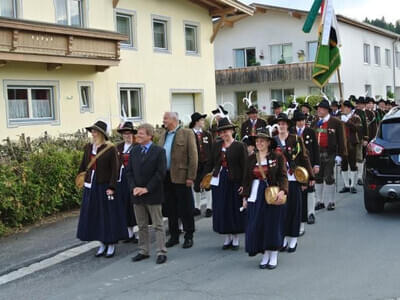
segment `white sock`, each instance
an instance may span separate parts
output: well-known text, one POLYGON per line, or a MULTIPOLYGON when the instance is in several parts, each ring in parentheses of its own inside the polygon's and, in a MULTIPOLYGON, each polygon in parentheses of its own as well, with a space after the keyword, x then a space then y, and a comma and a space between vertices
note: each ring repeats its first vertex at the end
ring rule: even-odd
POLYGON ((283 246, 284 247, 286 247, 288 244, 289 238, 288 237, 284 237, 283 246))
MULTIPOLYGON (((342 171, 342 177, 344 182, 344 186, 347 188, 349 188, 349 172, 347 171, 342 171)), ((353 183, 353 177, 352 179, 352 185, 353 183)))
POLYGON ((183 226, 182 222, 179 222, 179 230, 183 231, 183 226))
POLYGON ((206 201, 206 208, 208 209, 212 209, 212 192, 210 191, 205 191, 206 201))
POLYGON ((224 243, 224 245, 229 245, 232 241, 232 236, 233 235, 230 234, 226 235, 224 243))
POLYGON ((310 216, 312 214, 316 215, 315 214, 315 203, 316 193, 314 192, 312 192, 307 195, 308 209, 308 216, 310 216))
POLYGON ((200 209, 201 207, 201 193, 194 192, 195 206, 196 209, 200 209))
POLYGON ((108 244, 107 253, 109 255, 113 253, 115 249, 115 245, 113 244, 109 245, 108 244))
POLYGON ((270 251, 265 251, 263 255, 262 262, 261 260, 260 265, 264 265, 268 263, 270 258, 270 251))
POLYGON ((233 239, 232 240, 232 245, 234 246, 238 246, 239 244, 239 236, 237 235, 232 235, 233 239))
POLYGON ((305 231, 305 222, 301 222, 300 227, 299 233, 300 232, 301 233, 305 231))
POLYGON ((104 252, 107 246, 105 244, 101 243, 100 247, 98 249, 97 254, 100 254, 104 252))
POLYGON ((322 184, 315 184, 316 194, 316 199, 317 203, 324 203, 323 198, 323 191, 324 185, 322 184))
POLYGON ((351 176, 350 174, 351 178, 351 187, 355 187, 357 181, 357 177, 358 175, 357 171, 354 171, 350 172, 351 176))
POLYGON ((295 237, 291 237, 290 240, 289 244, 289 248, 294 248, 297 244, 297 238, 295 237))
POLYGON ((278 251, 270 251, 270 257, 269 264, 275 266, 277 265, 278 253, 278 251))
POLYGON ((363 170, 364 162, 358 163, 358 162, 356 163, 358 171, 357 172, 357 179, 362 179, 363 170))
POLYGON ((132 238, 134 234, 133 229, 132 227, 127 227, 128 231, 128 234, 129 238, 132 238))
POLYGON ((326 185, 325 183, 324 188, 324 196, 325 200, 328 204, 331 203, 335 203, 335 186, 334 184, 330 185, 326 185))

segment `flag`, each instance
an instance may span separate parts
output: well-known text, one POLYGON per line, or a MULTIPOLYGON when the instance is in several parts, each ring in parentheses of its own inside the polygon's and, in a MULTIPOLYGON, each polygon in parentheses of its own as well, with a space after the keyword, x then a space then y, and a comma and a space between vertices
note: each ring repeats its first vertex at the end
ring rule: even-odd
POLYGON ((321 88, 327 84, 330 78, 339 67, 341 63, 340 53, 339 49, 340 43, 337 20, 333 6, 332 0, 315 0, 312 8, 303 27, 303 31, 310 31, 316 19, 319 8, 322 8, 322 17, 319 31, 318 48, 312 74, 312 79, 315 84, 321 88))

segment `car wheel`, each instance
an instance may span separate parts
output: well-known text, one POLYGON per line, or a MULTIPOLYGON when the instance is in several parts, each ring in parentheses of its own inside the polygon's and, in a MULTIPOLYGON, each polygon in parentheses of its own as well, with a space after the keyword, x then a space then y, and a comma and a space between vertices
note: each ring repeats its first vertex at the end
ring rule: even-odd
POLYGON ((385 203, 383 198, 381 197, 376 193, 368 190, 364 188, 364 201, 365 209, 366 209, 368 213, 379 213, 383 211, 384 209, 384 205, 385 203))

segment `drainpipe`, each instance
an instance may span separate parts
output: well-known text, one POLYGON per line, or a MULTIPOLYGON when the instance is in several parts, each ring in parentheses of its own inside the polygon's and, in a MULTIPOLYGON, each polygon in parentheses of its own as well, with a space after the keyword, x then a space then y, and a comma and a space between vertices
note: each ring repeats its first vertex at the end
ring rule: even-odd
POLYGON ((396 100, 396 47, 395 47, 398 42, 400 41, 400 37, 396 37, 398 38, 396 40, 395 38, 392 44, 393 52, 393 92, 395 99, 393 100, 396 100))

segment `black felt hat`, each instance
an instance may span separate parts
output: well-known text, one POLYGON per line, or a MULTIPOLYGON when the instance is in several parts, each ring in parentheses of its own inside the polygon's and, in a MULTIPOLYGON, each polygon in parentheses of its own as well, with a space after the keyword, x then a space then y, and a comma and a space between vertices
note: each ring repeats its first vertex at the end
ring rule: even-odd
POLYGON ((294 122, 306 120, 306 116, 302 111, 298 110, 297 109, 294 113, 292 120, 294 122))
POLYGON ((193 128, 194 127, 196 122, 201 119, 207 117, 207 114, 201 114, 198 112, 196 112, 191 115, 191 121, 189 125, 189 128, 193 128))
POLYGON ((237 126, 233 124, 226 118, 222 118, 218 123, 218 128, 217 126, 216 131, 220 131, 230 129, 235 129, 237 126))
POLYGON ((136 134, 137 132, 137 131, 133 126, 132 122, 128 121, 127 121, 120 125, 120 126, 117 130, 117 132, 121 134, 125 132, 131 132, 132 134, 136 134))
POLYGON ((356 108, 355 107, 352 101, 348 100, 347 100, 345 101, 344 101, 342 105, 348 107, 352 109, 356 108))
POLYGON ((228 110, 227 112, 222 105, 219 105, 217 109, 213 110, 212 113, 214 115, 221 113, 221 110, 223 114, 226 115, 228 114, 228 110))
POLYGON ((323 99, 317 106, 317 108, 324 108, 330 110, 330 104, 328 100, 327 99, 323 99))
POLYGON ((95 130, 101 133, 102 133, 106 140, 110 139, 109 138, 107 132, 107 124, 105 122, 101 121, 97 121, 96 123, 89 127, 86 127, 86 131, 87 130, 90 132, 92 132, 92 130, 95 130))
POLYGON ((282 121, 286 122, 288 125, 289 128, 292 125, 292 121, 288 118, 287 114, 283 113, 280 113, 274 121, 273 123, 276 124, 282 121))
POLYGON ((258 113, 258 109, 254 106, 250 106, 247 112, 245 113, 250 114, 256 114, 258 113))
POLYGON ((277 100, 273 100, 272 103, 272 109, 276 109, 281 107, 283 106, 281 102, 277 100))

